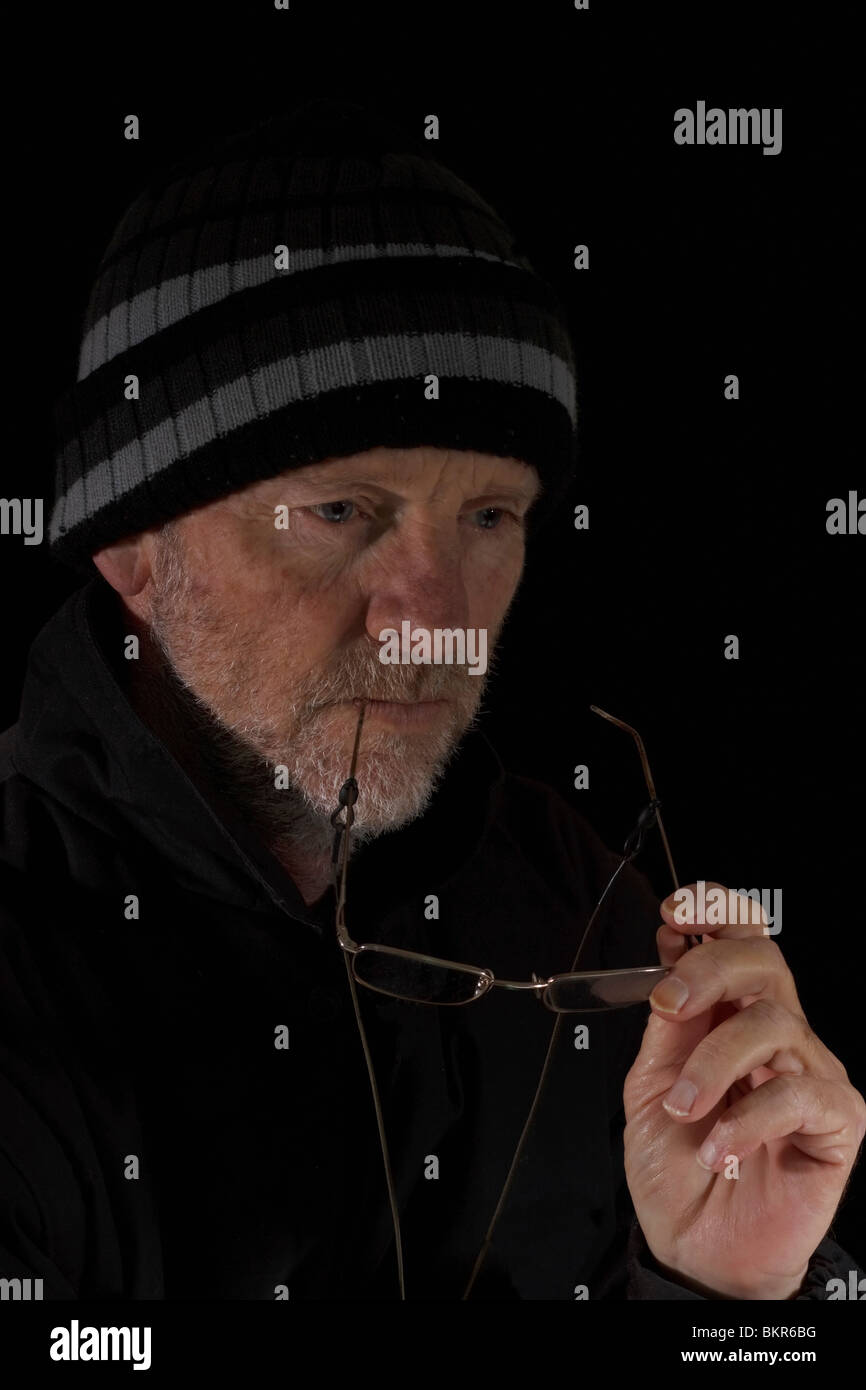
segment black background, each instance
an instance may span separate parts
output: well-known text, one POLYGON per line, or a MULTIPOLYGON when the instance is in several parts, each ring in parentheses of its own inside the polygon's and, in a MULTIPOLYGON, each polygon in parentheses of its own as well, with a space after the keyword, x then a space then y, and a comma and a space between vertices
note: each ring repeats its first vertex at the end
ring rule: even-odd
MULTIPOLYGON (((810 1023, 864 1091, 863 731, 862 612, 864 537, 826 534, 827 499, 866 489, 862 459, 862 296, 856 291, 863 239, 853 211, 862 174, 862 84, 848 76, 856 31, 854 6, 643 6, 501 5, 367 6, 292 3, 287 14, 248 0, 232 5, 41 8, 12 44, 7 62, 27 78, 5 132, 6 236, 4 304, 8 346, 3 495, 45 498, 46 533, 52 492, 52 401, 75 377, 80 320, 99 257, 120 214, 150 170, 193 146, 317 93, 342 94, 420 128, 431 111, 441 120, 437 154, 497 208, 567 304, 577 353, 581 465, 573 499, 531 554, 487 707, 486 729, 510 767, 551 783, 618 846, 646 798, 631 740, 589 712, 591 701, 635 725, 646 739, 679 878, 783 890, 783 931, 775 938, 792 967, 810 1023), (760 147, 677 147, 672 113, 701 99, 714 106, 783 107, 783 152, 764 156, 760 147), (141 141, 123 140, 123 116, 140 116, 141 141), (575 503, 590 505, 590 530, 573 530, 575 503), (575 244, 589 245, 590 270, 572 269, 575 244), (575 764, 590 765, 590 790, 573 789, 575 764), (723 399, 726 374, 739 375, 740 400, 723 399), (724 638, 739 636, 740 660, 723 659, 724 638)), ((4 609, 0 723, 14 723, 29 641, 77 580, 50 560, 47 548, 0 536, 4 609)), ((858 1170, 832 1231, 851 1255, 866 1263, 866 1181, 858 1170)), ((662 896, 672 887, 656 841, 641 861, 662 896)))

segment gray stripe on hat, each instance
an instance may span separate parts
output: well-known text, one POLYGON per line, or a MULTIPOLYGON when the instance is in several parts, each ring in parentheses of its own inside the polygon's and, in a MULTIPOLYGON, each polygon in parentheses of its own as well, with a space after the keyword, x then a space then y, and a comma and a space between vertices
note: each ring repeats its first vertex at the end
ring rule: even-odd
POLYGON ((189 315, 229 297, 233 293, 258 286, 272 279, 341 262, 384 259, 403 256, 440 257, 470 256, 520 269, 520 263, 467 247, 403 243, 367 244, 336 246, 328 250, 317 246, 288 252, 288 269, 276 271, 272 251, 247 260, 204 268, 166 281, 116 306, 99 320, 83 338, 79 357, 78 382, 82 381, 108 361, 189 315))
MULTIPOLYGON (((51 541, 114 501, 118 495, 112 483, 112 468, 124 481, 124 492, 155 476, 181 458, 244 425, 286 406, 339 388, 420 378, 431 372, 444 377, 484 380, 538 390, 564 406, 574 427, 576 423, 573 368, 558 355, 536 345, 498 337, 432 333, 395 335, 344 342, 271 363, 218 389, 95 464, 56 501, 48 530, 51 541)), ((68 455, 61 455, 61 468, 68 455)))

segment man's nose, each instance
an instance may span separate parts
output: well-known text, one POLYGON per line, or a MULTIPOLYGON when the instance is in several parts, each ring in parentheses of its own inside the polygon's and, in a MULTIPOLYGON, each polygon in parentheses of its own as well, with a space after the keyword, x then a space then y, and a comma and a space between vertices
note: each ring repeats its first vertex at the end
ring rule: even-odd
POLYGON ((388 537, 388 544, 377 557, 377 567, 371 575, 366 620, 367 633, 377 642, 383 629, 395 629, 399 634, 402 622, 409 621, 413 628, 465 628, 469 622, 469 600, 459 539, 454 527, 418 524, 406 528, 401 536, 388 537))

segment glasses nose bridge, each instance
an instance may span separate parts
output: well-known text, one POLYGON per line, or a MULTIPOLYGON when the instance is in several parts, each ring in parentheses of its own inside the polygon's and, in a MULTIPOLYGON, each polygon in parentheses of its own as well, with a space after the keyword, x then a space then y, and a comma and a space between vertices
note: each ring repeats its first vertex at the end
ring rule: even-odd
POLYGON ((514 991, 531 991, 543 1003, 543 992, 557 976, 540 977, 533 971, 531 980, 514 980, 502 978, 497 976, 492 979, 489 987, 495 986, 514 991))

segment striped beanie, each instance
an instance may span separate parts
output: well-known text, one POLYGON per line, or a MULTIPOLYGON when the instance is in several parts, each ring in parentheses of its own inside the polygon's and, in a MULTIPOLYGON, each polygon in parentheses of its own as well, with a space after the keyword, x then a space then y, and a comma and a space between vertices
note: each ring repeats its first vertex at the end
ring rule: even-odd
POLYGON ((565 493, 575 462, 576 395, 573 354, 564 313, 551 287, 536 273, 495 211, 473 189, 431 157, 426 145, 355 103, 319 98, 214 144, 204 156, 170 167, 132 203, 117 227, 100 264, 83 325, 77 383, 57 404, 58 474, 48 537, 53 555, 83 570, 98 549, 284 470, 381 446, 435 446, 517 457, 538 470, 544 491, 530 517, 531 534, 565 493))

